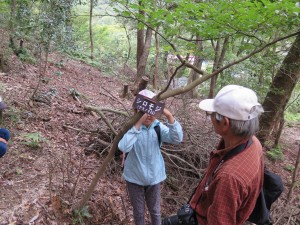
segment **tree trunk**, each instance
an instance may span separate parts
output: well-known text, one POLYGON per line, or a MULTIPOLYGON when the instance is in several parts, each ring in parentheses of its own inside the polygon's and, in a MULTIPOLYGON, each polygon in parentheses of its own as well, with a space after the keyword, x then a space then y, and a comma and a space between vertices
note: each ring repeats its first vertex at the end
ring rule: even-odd
MULTIPOLYGON (((218 58, 220 57, 218 57, 220 50, 220 39, 218 39, 215 47, 214 48, 215 55, 214 58, 213 66, 213 70, 214 72, 217 68, 218 62, 218 58)), ((213 76, 210 80, 210 88, 208 96, 208 98, 213 98, 214 96, 214 92, 216 84, 217 75, 215 76, 213 76)), ((214 47, 213 41, 212 44, 214 47)))
MULTIPOLYGON (((153 88, 156 89, 157 87, 158 72, 159 60, 159 38, 157 33, 156 31, 155 36, 155 42, 156 50, 155 63, 155 67, 153 77, 153 88)), ((157 31, 158 31, 158 26, 156 30, 157 31)))
POLYGON ((142 77, 141 77, 138 84, 135 88, 133 92, 134 97, 135 96, 142 90, 146 89, 147 86, 149 81, 149 78, 145 76, 144 76, 142 77))
POLYGON ((125 67, 126 66, 128 62, 131 57, 131 39, 127 29, 125 25, 123 26, 125 31, 128 45, 128 52, 125 63, 124 64, 124 69, 125 67))
POLYGON ((90 12, 89 25, 90 41, 91 49, 91 53, 90 57, 93 61, 94 57, 94 48, 93 37, 92 22, 93 12, 94 4, 94 0, 90 0, 90 12))
MULTIPOLYGON (((142 23, 138 23, 137 32, 137 46, 136 63, 136 67, 137 69, 139 65, 139 61, 142 55, 144 47, 144 25, 142 23)), ((143 17, 144 17, 145 13, 143 10, 139 10, 139 14, 143 17)), ((142 0, 139 0, 139 5, 142 9, 142 0)))
POLYGON ((141 77, 145 76, 146 74, 146 68, 149 52, 151 46, 152 30, 149 28, 147 28, 145 40, 145 42, 142 54, 139 59, 139 61, 137 71, 137 76, 136 83, 138 83, 141 77))
MULTIPOLYGON (((201 41, 196 41, 197 49, 194 60, 194 64, 192 64, 200 70, 202 66, 203 58, 200 56, 199 55, 202 51, 203 53, 203 42, 201 41)), ((190 83, 199 78, 200 74, 193 70, 191 70, 190 73, 188 81, 188 83, 190 83)), ((197 88, 195 87, 190 91, 190 95, 192 98, 197 97, 197 88)), ((196 39, 198 40, 202 39, 198 35, 196 39)))
POLYGON ((281 121, 284 115, 284 111, 292 93, 299 79, 300 75, 300 36, 299 33, 297 37, 291 48, 288 54, 285 58, 272 83, 263 103, 263 107, 265 111, 262 116, 260 120, 260 131, 258 136, 263 144, 266 141, 272 140, 279 130, 279 126, 277 126, 277 121, 281 121))
POLYGON ((69 46, 72 46, 73 39, 72 26, 73 28, 72 21, 72 7, 71 3, 69 3, 70 5, 66 8, 65 13, 66 18, 65 21, 66 33, 66 37, 64 38, 67 42, 69 46))
MULTIPOLYGON (((213 72, 219 69, 223 65, 226 51, 228 46, 228 42, 229 38, 227 36, 224 40, 222 48, 222 50, 219 48, 221 48, 220 43, 220 39, 218 39, 217 44, 215 48, 215 54, 213 68, 213 72)), ((212 98, 214 97, 214 93, 218 76, 218 75, 211 77, 210 90, 208 96, 208 98, 212 98)))
POLYGON ((16 0, 11 0, 11 13, 9 23, 9 28, 11 33, 15 32, 14 31, 14 20, 16 13, 16 0))
POLYGON ((4 56, 1 52, 0 57, 0 71, 1 71, 5 72, 4 65, 4 56))
POLYGON ((11 0, 11 8, 9 24, 10 36, 9 34, 10 46, 13 50, 15 54, 17 48, 16 47, 14 41, 14 19, 16 15, 16 0, 11 0))
POLYGON ((128 92, 129 86, 126 82, 123 86, 123 89, 122 98, 124 98, 128 96, 128 92))
POLYGON ((136 68, 138 68, 139 64, 139 60, 141 57, 144 47, 144 30, 142 29, 138 29, 137 32, 137 48, 136 63, 136 68))
POLYGON ((297 177, 298 167, 299 169, 300 157, 300 141, 298 141, 298 146, 299 146, 297 158, 296 159, 295 166, 292 177, 291 185, 289 191, 287 195, 287 201, 289 201, 292 195, 294 187, 296 186, 297 177))
POLYGON ((280 138, 281 135, 284 127, 285 121, 284 122, 284 117, 283 113, 285 112, 282 112, 281 119, 278 124, 278 129, 277 133, 273 134, 275 135, 275 139, 274 143, 273 148, 276 148, 278 146, 280 138))

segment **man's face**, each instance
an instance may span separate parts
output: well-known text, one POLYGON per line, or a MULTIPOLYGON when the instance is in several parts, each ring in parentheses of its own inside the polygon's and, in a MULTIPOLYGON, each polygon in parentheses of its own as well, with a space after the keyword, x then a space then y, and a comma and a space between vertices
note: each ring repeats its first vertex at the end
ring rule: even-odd
POLYGON ((155 119, 155 117, 148 114, 147 113, 147 117, 146 120, 142 123, 146 126, 148 126, 152 124, 155 119))

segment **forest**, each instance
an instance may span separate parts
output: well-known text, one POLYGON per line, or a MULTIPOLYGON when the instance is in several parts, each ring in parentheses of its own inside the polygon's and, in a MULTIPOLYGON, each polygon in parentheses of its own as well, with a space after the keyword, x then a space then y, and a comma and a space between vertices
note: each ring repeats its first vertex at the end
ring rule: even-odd
MULTIPOLYGON (((133 114, 132 103, 138 91, 146 88, 156 93, 156 100, 164 103, 183 126, 184 140, 179 146, 165 144, 160 148, 166 164, 167 178, 162 187, 162 217, 173 215, 187 201, 204 173, 211 152, 219 142, 220 137, 214 133, 210 120, 198 106, 200 100, 214 97, 221 88, 229 84, 237 84, 255 90, 265 111, 260 118, 260 129, 257 135, 263 146, 265 163, 270 170, 280 175, 284 183, 284 192, 272 206, 271 214, 274 224, 295 225, 300 223, 300 189, 299 172, 300 150, 300 2, 296 0, 212 0, 160 0, 154 1, 146 0, 0 0, 0 95, 6 107, 0 111, 1 126, 11 131, 7 154, 0 159, 0 224, 98 224, 129 225, 133 224, 132 210, 122 177, 121 156, 117 146, 124 134, 141 118, 142 114, 133 114)), ((162 116, 158 119, 164 122, 166 118, 162 116)), ((147 213, 147 223, 151 219, 147 213)))

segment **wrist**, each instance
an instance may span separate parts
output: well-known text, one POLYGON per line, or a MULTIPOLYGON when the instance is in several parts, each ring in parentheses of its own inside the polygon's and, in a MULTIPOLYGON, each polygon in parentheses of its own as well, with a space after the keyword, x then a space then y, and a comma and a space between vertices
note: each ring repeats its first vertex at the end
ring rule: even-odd
POLYGON ((142 124, 139 120, 134 126, 137 130, 139 130, 142 124))
POLYGON ((2 142, 6 144, 8 143, 5 139, 1 138, 0 137, 0 142, 2 142))
POLYGON ((171 115, 172 116, 168 116, 167 119, 169 124, 173 124, 175 122, 175 118, 171 115))

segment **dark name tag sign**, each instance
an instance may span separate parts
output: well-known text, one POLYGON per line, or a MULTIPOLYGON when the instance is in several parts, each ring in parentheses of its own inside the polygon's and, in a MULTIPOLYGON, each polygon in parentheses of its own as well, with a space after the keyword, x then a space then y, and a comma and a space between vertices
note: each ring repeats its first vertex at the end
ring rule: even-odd
POLYGON ((152 116, 158 117, 162 114, 164 107, 164 103, 162 102, 158 102, 153 99, 145 97, 145 96, 138 94, 137 95, 133 104, 133 108, 148 114, 152 116))

